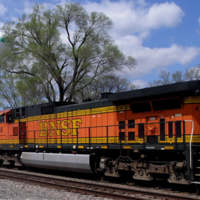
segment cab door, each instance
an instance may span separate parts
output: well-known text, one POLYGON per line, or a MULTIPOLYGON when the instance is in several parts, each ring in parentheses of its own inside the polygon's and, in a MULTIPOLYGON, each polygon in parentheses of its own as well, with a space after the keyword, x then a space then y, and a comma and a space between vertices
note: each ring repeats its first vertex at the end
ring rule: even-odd
POLYGON ((158 144, 158 137, 160 130, 160 128, 162 123, 161 119, 159 123, 158 119, 159 120, 157 117, 153 116, 149 117, 148 117, 146 121, 146 140, 147 144, 158 144))
POLYGON ((160 141, 165 141, 165 133, 166 135, 165 131, 165 127, 166 123, 164 118, 161 118, 160 121, 160 141))
POLYGON ((27 131, 26 122, 19 122, 19 140, 20 144, 25 144, 26 142, 26 135, 27 131))

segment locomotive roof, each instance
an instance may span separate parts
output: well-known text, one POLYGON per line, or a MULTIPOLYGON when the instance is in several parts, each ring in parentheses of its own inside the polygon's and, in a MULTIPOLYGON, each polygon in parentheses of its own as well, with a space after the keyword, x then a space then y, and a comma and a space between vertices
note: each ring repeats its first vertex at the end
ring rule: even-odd
POLYGON ((183 96, 196 95, 200 94, 200 81, 199 80, 195 81, 181 82, 177 83, 160 86, 152 87, 148 88, 140 89, 124 92, 116 93, 109 95, 108 99, 111 101, 115 102, 116 101, 124 101, 134 99, 145 99, 155 97, 159 97, 178 96, 183 96))
POLYGON ((85 102, 78 104, 63 105, 59 103, 49 104, 48 103, 44 104, 30 106, 18 108, 14 109, 15 116, 18 116, 18 118, 23 118, 23 117, 39 115, 44 114, 58 113, 63 112, 77 110, 87 109, 113 105, 117 104, 130 103, 130 101, 135 100, 135 101, 162 97, 181 96, 200 95, 200 81, 189 81, 187 82, 183 82, 172 84, 161 86, 147 88, 134 90, 130 91, 116 93, 110 94, 107 95, 106 98, 94 101, 85 102))
POLYGON ((120 104, 124 102, 128 102, 130 100, 141 100, 146 99, 163 97, 178 96, 184 96, 195 95, 200 94, 200 81, 189 81, 187 82, 182 82, 161 86, 159 86, 147 88, 128 91, 124 92, 114 93, 108 94, 106 98, 100 100, 85 102, 78 104, 66 105, 60 106, 56 108, 56 113, 61 112, 69 110, 69 111, 73 110, 82 109, 87 109, 91 108, 107 106, 114 105, 115 103, 120 104))

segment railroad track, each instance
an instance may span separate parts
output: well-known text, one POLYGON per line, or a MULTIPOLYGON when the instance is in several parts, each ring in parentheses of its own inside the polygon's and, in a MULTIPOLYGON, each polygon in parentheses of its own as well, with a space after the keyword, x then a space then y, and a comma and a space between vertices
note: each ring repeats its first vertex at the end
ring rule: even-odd
POLYGON ((124 200, 122 199, 143 200, 148 200, 152 199, 157 200, 200 200, 200 196, 192 194, 184 193, 179 193, 170 191, 159 190, 147 188, 141 188, 133 186, 128 186, 116 184, 108 183, 104 183, 95 181, 85 180, 76 179, 76 178, 63 177, 32 172, 22 171, 12 169, 8 169, 0 168, 0 178, 5 178, 28 182, 32 184, 37 184, 48 187, 53 187, 58 189, 62 189, 73 192, 77 192, 83 194, 87 194, 104 197, 112 199, 117 199, 124 200))

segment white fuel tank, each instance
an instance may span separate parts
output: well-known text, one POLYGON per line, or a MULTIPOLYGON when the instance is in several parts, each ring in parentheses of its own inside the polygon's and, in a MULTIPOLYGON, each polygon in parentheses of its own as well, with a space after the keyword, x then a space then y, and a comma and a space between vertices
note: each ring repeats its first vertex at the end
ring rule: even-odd
POLYGON ((90 155, 88 154, 71 154, 51 153, 43 153, 27 152, 23 152, 21 155, 20 159, 22 163, 26 166, 41 168, 50 169, 55 169, 69 171, 79 172, 92 173, 92 171, 90 165, 90 155))

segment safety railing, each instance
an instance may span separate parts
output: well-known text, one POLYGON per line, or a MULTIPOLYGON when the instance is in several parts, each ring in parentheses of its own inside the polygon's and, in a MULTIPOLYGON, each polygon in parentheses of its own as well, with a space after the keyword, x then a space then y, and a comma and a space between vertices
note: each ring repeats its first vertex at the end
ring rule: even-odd
POLYGON ((142 144, 163 144, 167 143, 172 144, 187 143, 191 144, 193 140, 194 141, 200 139, 198 134, 194 133, 194 125, 192 120, 188 120, 182 121, 170 121, 146 123, 138 123, 130 126, 128 123, 109 126, 104 126, 84 127, 74 128, 56 129, 56 127, 36 130, 26 130, 25 138, 19 142, 22 144, 32 143, 31 144, 69 144, 85 144, 89 145, 94 144, 142 144))

